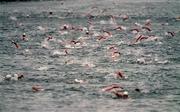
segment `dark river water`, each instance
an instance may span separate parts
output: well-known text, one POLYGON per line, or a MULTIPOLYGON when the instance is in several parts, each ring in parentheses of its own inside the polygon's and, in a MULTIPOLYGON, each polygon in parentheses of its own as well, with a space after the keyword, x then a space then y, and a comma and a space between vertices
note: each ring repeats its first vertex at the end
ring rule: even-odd
POLYGON ((44 1, 12 2, 1 2, 0 5, 0 112, 180 112, 180 0, 99 0, 60 0, 58 1, 44 1), (134 44, 130 44, 136 35, 130 30, 136 27, 142 27, 147 20, 151 21, 151 31, 144 29, 138 32, 143 35, 153 35, 157 37, 156 41, 152 40, 148 41, 143 40, 134 44), (129 94, 129 99, 124 99, 118 98, 112 94, 107 92, 102 92, 101 89, 106 86, 115 83, 121 85, 129 94), (8 74, 12 75, 16 73, 23 74, 24 78, 17 81, 9 81, 3 79, 8 74), (116 79, 113 75, 116 70, 122 70, 128 79, 116 79), (113 59, 112 52, 107 47, 115 46, 121 54, 113 59), (98 40, 98 36, 103 34, 109 36, 108 33, 103 32, 103 30, 109 31, 112 35, 108 39, 98 40), (73 26, 82 30, 61 30, 64 24, 73 26), (32 92, 32 86, 38 84, 44 88, 44 91, 32 92), (74 45, 67 43, 71 40, 78 40, 82 42, 74 45), (121 31, 112 29, 118 25, 123 26, 121 31), (90 35, 84 33, 90 25, 90 35), (18 48, 10 41, 14 40, 20 47, 18 48), (23 40, 22 36, 25 32, 27 40, 23 40), (128 19, 123 21, 124 15, 128 15, 128 19), (142 92, 136 92, 134 88, 139 88, 142 92), (75 80, 84 80, 84 83, 79 83, 75 80), (52 39, 47 40, 47 36, 52 36, 52 39), (176 34, 173 35, 167 32, 172 32, 176 34), (66 49, 69 54, 64 54, 66 49), (110 17, 114 16, 114 19, 110 17))

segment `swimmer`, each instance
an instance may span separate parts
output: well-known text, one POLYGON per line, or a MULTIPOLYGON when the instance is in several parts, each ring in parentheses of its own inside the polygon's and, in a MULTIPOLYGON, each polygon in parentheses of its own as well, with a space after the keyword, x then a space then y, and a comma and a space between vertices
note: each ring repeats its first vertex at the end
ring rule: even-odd
POLYGON ((145 26, 151 26, 151 20, 149 19, 148 18, 145 22, 145 26))
POLYGON ((44 91, 43 87, 39 85, 33 85, 32 87, 32 91, 35 92, 44 91))
POLYGON ((112 30, 116 30, 121 31, 124 29, 120 26, 117 27, 112 30))
POLYGON ((125 21, 129 19, 129 16, 127 15, 123 15, 121 16, 123 20, 124 21, 125 21))
POLYGON ((100 89, 104 92, 109 92, 113 94, 117 97, 119 98, 126 99, 129 97, 128 94, 128 92, 123 90, 124 88, 120 86, 117 84, 113 84, 108 86, 107 86, 102 89, 100 89))
POLYGON ((48 36, 47 41, 51 40, 52 39, 54 38, 52 36, 48 36))
POLYGON ((149 27, 143 26, 142 29, 144 29, 150 32, 151 31, 152 31, 149 27))
POLYGON ((110 92, 114 89, 124 90, 123 89, 123 87, 122 87, 117 84, 112 84, 110 85, 109 85, 101 89, 103 92, 110 92))
POLYGON ((136 43, 140 40, 143 35, 139 35, 137 38, 135 37, 136 38, 135 43, 136 43))
POLYGON ((140 32, 140 29, 136 28, 134 28, 130 30, 131 32, 135 34, 136 33, 140 32))
POLYGON ((104 35, 103 33, 103 35, 107 37, 112 37, 112 33, 108 31, 103 30, 104 35))
POLYGON ((176 36, 175 35, 175 32, 168 31, 167 34, 168 35, 172 37, 176 36))
POLYGON ((51 11, 50 10, 49 15, 52 15, 54 13, 51 11))
POLYGON ((24 34, 23 32, 22 36, 22 40, 27 41, 28 39, 25 32, 24 34))
POLYGON ((112 45, 107 48, 110 52, 117 52, 118 50, 118 48, 113 45, 112 45))
POLYGON ((128 92, 126 91, 122 92, 116 91, 112 91, 112 92, 116 97, 124 99, 128 99, 129 95, 128 97, 128 92))
POLYGON ((85 33, 86 35, 90 35, 90 32, 87 30, 85 33))
POLYGON ((108 38, 102 35, 100 35, 96 37, 99 39, 97 39, 98 41, 105 40, 108 38))
POLYGON ((137 44, 137 43, 142 41, 143 40, 147 40, 149 37, 150 36, 138 35, 134 38, 136 39, 132 42, 130 43, 133 44, 137 44))
POLYGON ((115 72, 114 75, 117 79, 118 78, 126 79, 128 77, 125 77, 124 73, 121 71, 119 70, 115 72))
POLYGON ((70 26, 66 24, 64 24, 60 30, 69 30, 69 28, 70 26))
POLYGON ((5 80, 9 81, 12 80, 16 81, 21 79, 24 78, 24 75, 20 74, 15 74, 11 75, 7 75, 4 77, 4 81, 5 80))
POLYGON ((150 37, 146 36, 142 36, 139 40, 140 41, 145 40, 143 39, 148 39, 150 37))
POLYGON ((111 53, 111 58, 114 60, 118 58, 121 54, 120 52, 116 51, 115 51, 111 53))
POLYGON ((135 42, 136 42, 140 41, 143 36, 144 35, 140 35, 136 40, 135 42))
POLYGON ((69 54, 68 49, 65 49, 64 51, 66 56, 67 55, 69 54))
POLYGON ((135 88, 136 93, 137 92, 141 92, 142 91, 138 88, 135 88))
POLYGON ((20 48, 20 45, 16 42, 13 40, 10 41, 15 45, 15 46, 17 49, 20 48))
POLYGON ((105 40, 106 40, 110 37, 112 37, 112 33, 108 31, 103 30, 103 34, 96 36, 98 39, 97 38, 98 41, 105 40))
POLYGON ((23 77, 24 79, 24 75, 22 74, 18 74, 18 80, 22 79, 23 77))
POLYGON ((72 45, 82 45, 82 42, 79 40, 71 40, 70 43, 72 45))

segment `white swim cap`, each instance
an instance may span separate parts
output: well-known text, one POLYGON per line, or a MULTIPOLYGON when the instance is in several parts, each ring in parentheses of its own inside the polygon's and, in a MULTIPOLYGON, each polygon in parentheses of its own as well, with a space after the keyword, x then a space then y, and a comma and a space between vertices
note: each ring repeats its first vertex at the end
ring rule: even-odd
POLYGON ((128 92, 126 91, 123 92, 124 95, 128 95, 128 92))

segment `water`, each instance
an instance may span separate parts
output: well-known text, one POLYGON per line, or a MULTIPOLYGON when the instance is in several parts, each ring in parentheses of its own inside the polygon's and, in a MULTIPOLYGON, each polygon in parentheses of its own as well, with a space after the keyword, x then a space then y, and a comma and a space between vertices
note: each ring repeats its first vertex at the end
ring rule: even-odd
MULTIPOLYGON (((102 111, 111 112, 119 111, 126 112, 180 112, 180 76, 180 35, 179 31, 180 27, 180 22, 176 19, 180 13, 180 4, 179 0, 138 0, 134 1, 128 0, 105 0, 101 1, 91 0, 70 0, 66 1, 41 1, 35 2, 31 1, 27 2, 2 2, 0 5, 0 62, 1 78, 8 74, 23 73, 25 78, 18 81, 0 81, 0 112, 104 112, 102 111), (71 24, 75 26, 88 27, 87 16, 88 12, 93 15, 94 32, 100 32, 102 28, 109 29, 114 25, 109 22, 110 15, 115 15, 117 23, 127 27, 126 31, 112 31, 113 36, 107 40, 100 42, 94 37, 87 37, 86 34, 79 31, 74 31, 63 35, 59 34, 60 28, 63 24, 71 24), (159 37, 158 41, 143 42, 132 46, 127 45, 134 36, 129 30, 132 28, 134 23, 138 23, 143 24, 147 19, 151 19, 152 23, 152 32, 149 33, 159 37), (117 98, 110 94, 100 91, 103 87, 113 83, 117 83, 123 86, 129 93, 130 98, 126 100, 117 98), (60 41, 80 38, 81 37, 84 41, 83 45, 75 48, 68 48, 69 55, 65 55, 63 51, 65 46, 60 44, 60 41), (113 44, 115 44, 121 53, 120 57, 114 61, 109 57, 107 47, 113 44), (116 79, 110 75, 118 69, 122 70, 129 77, 126 80, 116 79), (43 41, 49 35, 53 36, 57 40, 49 42, 49 49, 42 48, 43 41), (31 89, 34 84, 40 84, 45 90, 40 92, 34 93, 31 89), (21 47, 17 50, 10 40, 16 40, 21 47), (24 41, 19 38, 25 32, 29 39, 28 41, 24 41), (165 35, 167 31, 173 31, 177 33, 173 37, 165 35), (121 15, 126 14, 130 17, 127 21, 122 21, 121 15), (145 58, 146 64, 141 64, 137 63, 137 59, 145 58), (81 79, 87 82, 83 84, 75 83, 74 79, 81 79), (137 87, 141 89, 141 93, 138 93, 133 90, 137 87), (54 56, 54 50, 58 51, 58 55, 54 56), (53 12, 51 16, 48 12, 53 12)), ((148 32, 143 33, 148 34, 148 32)))

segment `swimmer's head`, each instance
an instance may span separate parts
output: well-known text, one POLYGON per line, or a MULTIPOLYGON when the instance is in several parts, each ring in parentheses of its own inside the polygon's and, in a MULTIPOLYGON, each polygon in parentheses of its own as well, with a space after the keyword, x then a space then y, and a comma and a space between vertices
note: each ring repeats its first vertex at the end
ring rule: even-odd
POLYGON ((20 74, 19 76, 18 74, 18 80, 24 78, 24 75, 20 74))
POLYGON ((128 95, 128 92, 126 91, 123 92, 124 95, 128 95))
POLYGON ((125 91, 123 93, 123 98, 126 99, 128 98, 128 93, 129 92, 125 91))
POLYGON ((140 92, 140 89, 138 88, 135 89, 136 92, 140 92))
POLYGON ((24 34, 21 36, 25 37, 26 35, 26 33, 22 33, 24 34))
POLYGON ((54 13, 51 11, 48 13, 51 15, 54 13))
POLYGON ((63 25, 63 29, 65 30, 69 28, 68 27, 67 25, 63 25))

